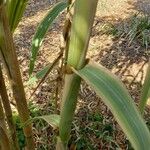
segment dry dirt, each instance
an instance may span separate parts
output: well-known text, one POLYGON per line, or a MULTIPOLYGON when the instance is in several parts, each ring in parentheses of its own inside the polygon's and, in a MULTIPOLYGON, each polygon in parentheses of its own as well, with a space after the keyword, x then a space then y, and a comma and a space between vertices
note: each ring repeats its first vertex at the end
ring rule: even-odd
MULTIPOLYGON (((132 15, 136 12, 143 12, 150 15, 150 4, 149 0, 99 0, 99 3, 94 25, 89 47, 88 57, 97 62, 103 65, 109 69, 114 73, 118 75, 125 84, 129 90, 132 96, 136 102, 138 102, 140 89, 144 78, 147 65, 148 56, 147 56, 144 48, 136 40, 132 45, 128 46, 128 44, 125 39, 121 38, 114 38, 114 36, 105 34, 101 34, 99 27, 105 22, 109 22, 115 25, 115 26, 119 26, 123 23, 127 24, 132 15)), ((117 144, 122 149, 130 149, 126 143, 126 139, 124 135, 112 116, 110 111, 104 105, 99 98, 97 98, 94 92, 90 91, 90 87, 83 83, 81 89, 76 114, 75 125, 80 125, 84 128, 89 126, 90 129, 91 121, 86 120, 88 114, 92 114, 97 113, 104 115, 104 124, 111 124, 113 128, 114 132, 111 140, 100 140, 93 133, 91 138, 89 134, 85 135, 89 137, 89 142, 92 146, 91 150, 97 149, 101 150, 110 149, 112 145, 112 149, 117 149, 116 146, 117 144), (83 119, 85 121, 82 123, 83 119)), ((18 50, 17 52, 23 78, 24 83, 26 86, 26 92, 28 99, 34 88, 26 85, 28 78, 28 70, 31 41, 37 27, 39 23, 49 9, 55 2, 48 0, 40 1, 42 0, 29 0, 29 4, 22 20, 19 25, 14 37, 18 50)), ((57 56, 59 52, 60 35, 61 35, 64 20, 63 15, 59 17, 47 34, 44 41, 37 58, 38 60, 36 64, 35 73, 48 63, 53 61, 57 56)), ((56 68, 54 70, 44 83, 38 90, 32 100, 43 109, 45 114, 49 113, 53 113, 53 103, 52 101, 55 97, 53 93, 56 89, 55 83, 50 84, 49 81, 55 78, 56 68)), ((51 138, 50 140, 51 135, 48 130, 42 131, 35 129, 36 134, 35 135, 37 141, 36 143, 37 149, 41 150, 45 148, 40 145, 47 145, 47 149, 53 149, 53 144, 51 138), (47 136, 49 140, 45 140, 42 136, 42 134, 47 136)), ((76 136, 72 138, 76 138, 84 135, 80 135, 76 136)), ((85 146, 83 149, 91 149, 85 146)), ((44 128, 49 129, 49 126, 44 128)), ((75 133, 77 134, 77 130, 75 133)))

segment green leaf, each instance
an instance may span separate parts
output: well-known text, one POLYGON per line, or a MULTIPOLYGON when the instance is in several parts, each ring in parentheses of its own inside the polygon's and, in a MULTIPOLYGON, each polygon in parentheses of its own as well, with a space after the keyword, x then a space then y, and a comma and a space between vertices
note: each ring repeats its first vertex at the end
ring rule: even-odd
POLYGON ((96 92, 102 99, 106 105, 110 108, 117 121, 130 141, 133 147, 137 150, 147 150, 148 146, 150 146, 150 135, 149 131, 140 114, 137 109, 137 108, 128 92, 120 80, 105 68, 101 66, 94 63, 91 63, 87 65, 82 69, 78 71, 77 71, 73 69, 75 73, 76 73, 88 83, 96 92))
POLYGON ((141 95, 141 99, 139 104, 139 108, 142 114, 144 113, 144 109, 148 99, 150 95, 150 61, 149 64, 146 75, 144 83, 142 89, 141 95))
POLYGON ((13 33, 16 28, 25 10, 28 0, 7 0, 6 3, 7 13, 9 20, 10 28, 13 33))
POLYGON ((45 76, 49 69, 52 65, 50 64, 45 67, 40 71, 36 74, 37 79, 41 79, 45 76))
POLYGON ((61 12, 68 6, 68 3, 66 2, 61 2, 57 4, 56 4, 48 13, 44 18, 38 27, 38 28, 34 36, 32 41, 31 56, 30 60, 29 75, 31 75, 33 71, 38 51, 42 43, 43 39, 49 28, 53 23, 56 18, 60 13, 61 12))
POLYGON ((36 121, 34 120, 39 120, 40 119, 44 120, 50 125, 54 128, 58 128, 59 127, 60 117, 59 115, 54 114, 52 115, 47 115, 35 117, 27 121, 24 125, 25 126, 32 122, 36 121))
POLYGON ((48 65, 41 70, 34 76, 31 77, 28 82, 27 85, 35 84, 38 80, 43 78, 51 67, 53 65, 50 64, 48 65))
POLYGON ((36 77, 37 76, 32 76, 32 78, 31 76, 25 85, 29 86, 32 85, 36 85, 36 84, 38 80, 36 77))

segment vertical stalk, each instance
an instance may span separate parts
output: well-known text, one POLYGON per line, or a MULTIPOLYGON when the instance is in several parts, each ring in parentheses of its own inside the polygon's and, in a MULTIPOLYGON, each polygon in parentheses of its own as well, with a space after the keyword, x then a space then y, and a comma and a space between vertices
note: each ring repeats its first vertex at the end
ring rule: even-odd
POLYGON ((66 70, 65 78, 65 82, 62 100, 61 107, 61 114, 60 112, 61 117, 59 129, 59 135, 60 139, 58 141, 57 145, 59 148, 58 144, 65 150, 67 149, 68 141, 70 136, 71 128, 71 123, 73 119, 74 114, 77 102, 78 91, 79 91, 81 79, 80 77, 70 71, 67 66, 71 66, 77 69, 81 69, 85 65, 86 59, 85 59, 90 37, 92 27, 96 10, 98 0, 76 0, 75 3, 75 7, 72 25, 70 38, 69 43, 69 45, 66 70))
POLYGON ((68 145, 68 141, 70 137, 71 128, 71 124, 74 116, 74 112, 76 108, 78 92, 80 87, 81 78, 78 76, 74 74, 66 74, 65 77, 65 83, 63 92, 63 96, 61 106, 61 114, 60 112, 61 117, 59 129, 59 135, 62 142, 62 144, 64 148, 64 150, 66 150, 68 145))
POLYGON ((1 127, 5 130, 6 130, 6 126, 4 113, 1 100, 1 96, 0 99, 0 127, 1 127))
POLYGON ((4 129, 0 126, 0 149, 3 150, 11 150, 11 145, 10 147, 9 139, 4 129))
POLYGON ((63 35, 62 33, 63 37, 63 42, 61 43, 62 45, 60 46, 64 48, 62 49, 65 49, 65 54, 64 59, 65 63, 64 61, 65 66, 67 62, 68 52, 69 45, 70 35, 71 24, 72 16, 71 18, 72 13, 71 15, 72 11, 71 13, 73 2, 74 4, 74 0, 68 0, 69 7, 67 9, 67 13, 65 22, 63 30, 63 35))
MULTIPOLYGON (((24 89, 20 72, 16 54, 15 47, 13 40, 12 34, 9 27, 8 19, 6 15, 5 6, 2 4, 0 7, 0 48, 2 57, 7 70, 7 72, 10 82, 15 100, 16 100, 17 107, 22 124, 23 123, 25 123, 29 118, 29 112, 25 95, 24 89)), ((27 148, 30 150, 34 150, 34 145, 32 131, 32 127, 30 123, 28 126, 26 126, 23 128, 26 139, 27 144, 27 148)))
POLYGON ((148 95, 150 88, 150 59, 149 62, 146 74, 145 80, 142 88, 141 97, 139 105, 139 109, 142 114, 144 113, 144 109, 146 105, 148 99, 148 95))
POLYGON ((67 64, 77 69, 81 69, 85 64, 85 59, 89 42, 89 40, 93 23, 98 0, 76 0, 75 2, 75 6, 73 20, 71 31, 70 43, 69 44, 68 57, 67 64))
POLYGON ((7 132, 7 128, 6 127, 4 113, 1 101, 1 97, 0 100, 0 148, 3 150, 10 150, 10 144, 9 139, 6 132, 7 132))
POLYGON ((8 97, 6 88, 2 72, 1 67, 0 65, 0 93, 2 100, 3 105, 5 112, 5 113, 7 120, 8 125, 10 132, 11 138, 11 142, 13 146, 13 147, 15 150, 19 150, 19 147, 16 134, 16 128, 13 120, 12 111, 10 105, 10 103, 8 97))

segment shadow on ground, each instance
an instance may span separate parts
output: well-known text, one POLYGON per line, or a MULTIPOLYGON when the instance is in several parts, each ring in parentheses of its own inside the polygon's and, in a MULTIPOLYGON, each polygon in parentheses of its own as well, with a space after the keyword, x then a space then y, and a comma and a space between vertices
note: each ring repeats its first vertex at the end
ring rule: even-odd
POLYGON ((142 0, 136 0, 138 1, 134 3, 134 8, 139 11, 143 12, 145 14, 150 15, 150 4, 149 0, 145 0, 141 1, 142 0))

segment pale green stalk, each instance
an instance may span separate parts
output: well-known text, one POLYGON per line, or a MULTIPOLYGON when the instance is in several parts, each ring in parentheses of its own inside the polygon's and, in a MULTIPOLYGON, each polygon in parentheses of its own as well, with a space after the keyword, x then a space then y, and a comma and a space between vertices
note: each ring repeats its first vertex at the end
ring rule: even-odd
POLYGON ((96 9, 97 4, 97 0, 76 0, 75 5, 75 9, 71 31, 70 43, 69 47, 67 64, 77 69, 81 69, 85 64, 85 59, 88 46, 89 42, 90 35, 92 27, 96 9))
POLYGON ((75 7, 72 25, 68 53, 67 64, 66 69, 65 82, 61 107, 61 118, 60 122, 59 131, 60 140, 58 141, 57 146, 58 148, 58 144, 58 143, 62 143, 60 144, 59 144, 62 148, 63 149, 67 149, 68 141, 70 137, 71 127, 71 125, 73 118, 77 102, 77 98, 80 86, 81 78, 70 71, 67 66, 71 66, 77 69, 80 69, 85 65, 86 59, 85 59, 90 37, 92 25, 93 25, 94 18, 97 4, 97 0, 76 0, 75 3, 75 7))
POLYGON ((64 145, 64 149, 67 149, 68 139, 69 141, 71 129, 71 124, 73 119, 74 113, 76 107, 77 101, 78 92, 80 87, 81 78, 78 76, 74 74, 67 74, 65 77, 65 86, 64 86, 62 102, 61 107, 61 113, 60 115, 61 117, 59 129, 59 135, 62 142, 62 145, 64 145))

